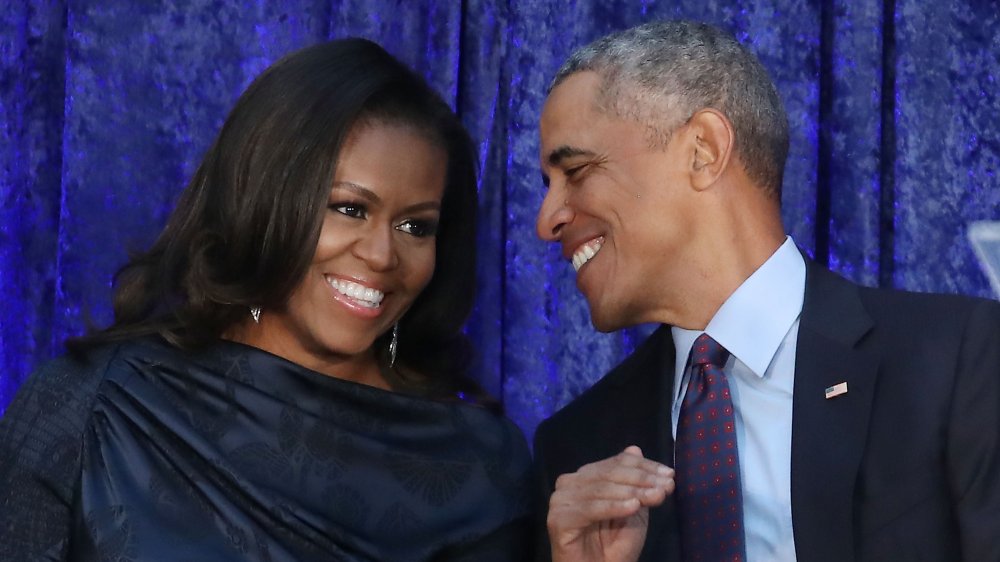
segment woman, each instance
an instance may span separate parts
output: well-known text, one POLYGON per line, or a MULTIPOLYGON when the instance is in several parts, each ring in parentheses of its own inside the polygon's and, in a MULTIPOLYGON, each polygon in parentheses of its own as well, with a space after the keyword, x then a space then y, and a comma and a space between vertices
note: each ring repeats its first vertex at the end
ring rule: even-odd
POLYGON ((447 105, 420 79, 374 43, 355 39, 322 44, 294 53, 265 71, 241 96, 153 248, 129 262, 117 275, 114 325, 70 343, 71 354, 47 365, 29 379, 0 423, 0 549, 1 560, 521 560, 528 453, 518 429, 498 415, 464 374, 468 352, 460 330, 473 298, 476 200, 474 152, 469 137, 447 105))

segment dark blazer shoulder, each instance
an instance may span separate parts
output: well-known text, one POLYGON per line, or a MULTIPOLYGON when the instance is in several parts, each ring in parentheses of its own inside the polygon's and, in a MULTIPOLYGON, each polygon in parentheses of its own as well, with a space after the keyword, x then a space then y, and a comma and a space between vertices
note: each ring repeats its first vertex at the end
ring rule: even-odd
POLYGON ((633 353, 590 388, 539 426, 535 434, 534 447, 536 466, 542 469, 549 486, 559 474, 574 471, 585 464, 615 455, 631 444, 639 446, 647 457, 663 461, 672 446, 669 442, 669 405, 673 376, 673 343, 668 326, 662 326, 647 338, 633 353))
POLYGON ((977 308, 1000 310, 1000 302, 990 299, 965 295, 921 292, 873 287, 857 284, 813 261, 807 257, 807 294, 804 309, 821 301, 831 300, 839 306, 844 302, 844 297, 851 298, 854 294, 868 313, 880 316, 911 316, 914 311, 937 316, 950 316, 954 320, 960 320, 962 313, 966 314, 977 308))
MULTIPOLYGON (((667 464, 671 464, 673 446, 670 425, 670 409, 675 353, 669 326, 660 326, 629 356, 594 385, 542 424, 535 434, 536 497, 539 505, 546 505, 559 475, 574 472, 584 465, 613 456, 632 444, 639 446, 646 457, 667 464)), ((671 501, 650 512, 649 535, 657 538, 647 541, 641 560, 665 560, 663 553, 676 551, 675 527, 671 501)), ((546 560, 548 545, 545 529, 544 514, 540 513, 536 521, 536 532, 539 560, 546 560)))
POLYGON ((882 335, 889 331, 900 331, 926 337, 937 333, 960 335, 963 327, 973 313, 989 315, 1000 314, 1000 302, 972 296, 914 292, 896 289, 873 288, 857 284, 807 258, 807 283, 802 315, 803 326, 847 343, 852 344, 873 329, 882 335))
POLYGON ((993 533, 982 532, 996 507, 996 479, 980 471, 984 459, 998 459, 997 441, 981 428, 998 426, 997 398, 1000 394, 1000 303, 980 298, 863 287, 807 260, 807 282, 797 346, 792 451, 792 509, 797 553, 802 560, 948 559, 958 551, 969 560, 1000 559, 1000 544, 993 533), (850 393, 832 400, 825 398, 824 389, 845 380, 850 393))
POLYGON ((929 322, 950 325, 963 323, 976 310, 997 313, 1000 309, 1000 302, 988 299, 964 295, 913 292, 894 289, 884 289, 858 286, 860 297, 872 313, 882 317, 896 316, 925 323, 929 322))
POLYGON ((543 422, 538 428, 538 432, 543 434, 549 431, 556 431, 564 425, 576 426, 583 424, 603 423, 602 418, 607 415, 610 409, 622 407, 621 399, 634 395, 636 389, 630 383, 636 378, 644 378, 643 375, 650 375, 665 363, 665 346, 669 346, 670 363, 672 360, 673 345, 669 326, 660 326, 627 357, 589 388, 543 422))

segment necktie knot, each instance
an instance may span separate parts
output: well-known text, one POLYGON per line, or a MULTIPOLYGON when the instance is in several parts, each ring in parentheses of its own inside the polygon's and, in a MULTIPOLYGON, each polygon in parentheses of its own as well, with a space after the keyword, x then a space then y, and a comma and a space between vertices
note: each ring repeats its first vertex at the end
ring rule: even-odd
POLYGON ((696 340, 692 349, 692 365, 712 365, 721 368, 724 366, 730 354, 725 348, 708 335, 703 333, 696 340))

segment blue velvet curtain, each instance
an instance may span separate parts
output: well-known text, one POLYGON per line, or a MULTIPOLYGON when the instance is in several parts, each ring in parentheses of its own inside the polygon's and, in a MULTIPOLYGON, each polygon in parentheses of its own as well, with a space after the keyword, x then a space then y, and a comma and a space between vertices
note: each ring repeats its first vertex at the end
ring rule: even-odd
POLYGON ((510 416, 530 435, 539 421, 586 388, 634 347, 649 327, 607 335, 592 331, 585 302, 576 292, 571 267, 534 236, 533 221, 543 194, 538 168, 536 124, 549 78, 571 49, 610 31, 658 18, 684 17, 708 21, 732 30, 759 55, 779 86, 790 117, 792 133, 783 199, 786 228, 803 248, 849 278, 868 285, 989 296, 989 286, 967 242, 964 229, 971 220, 1000 218, 998 77, 1000 73, 1000 15, 992 0, 840 0, 825 2, 790 0, 561 1, 521 0, 406 1, 402 0, 183 0, 148 2, 93 0, 5 0, 0 17, 0 412, 32 368, 61 351, 61 341, 92 323, 109 322, 110 278, 128 253, 150 244, 235 98, 256 74, 287 51, 328 38, 362 36, 375 40, 423 74, 455 106, 478 143, 481 166, 479 300, 468 330, 480 348, 480 381, 503 400, 510 416))

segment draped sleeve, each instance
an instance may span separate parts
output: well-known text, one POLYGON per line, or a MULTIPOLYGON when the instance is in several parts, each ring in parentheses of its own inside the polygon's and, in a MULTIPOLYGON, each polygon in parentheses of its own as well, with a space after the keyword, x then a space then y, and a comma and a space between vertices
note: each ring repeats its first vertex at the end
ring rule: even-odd
POLYGON ((157 338, 143 338, 96 352, 87 362, 59 358, 31 376, 0 423, 0 560, 140 561, 158 559, 279 562, 306 560, 423 562, 442 561, 512 562, 525 559, 530 457, 523 435, 512 422, 486 409, 459 401, 430 400, 352 383, 314 372, 258 349, 223 341, 197 352, 184 352, 157 338))
POLYGON ((65 357, 49 362, 28 378, 0 421, 0 560, 34 561, 67 560, 74 499, 78 492, 82 436, 97 390, 114 349, 106 349, 83 361, 65 357))

